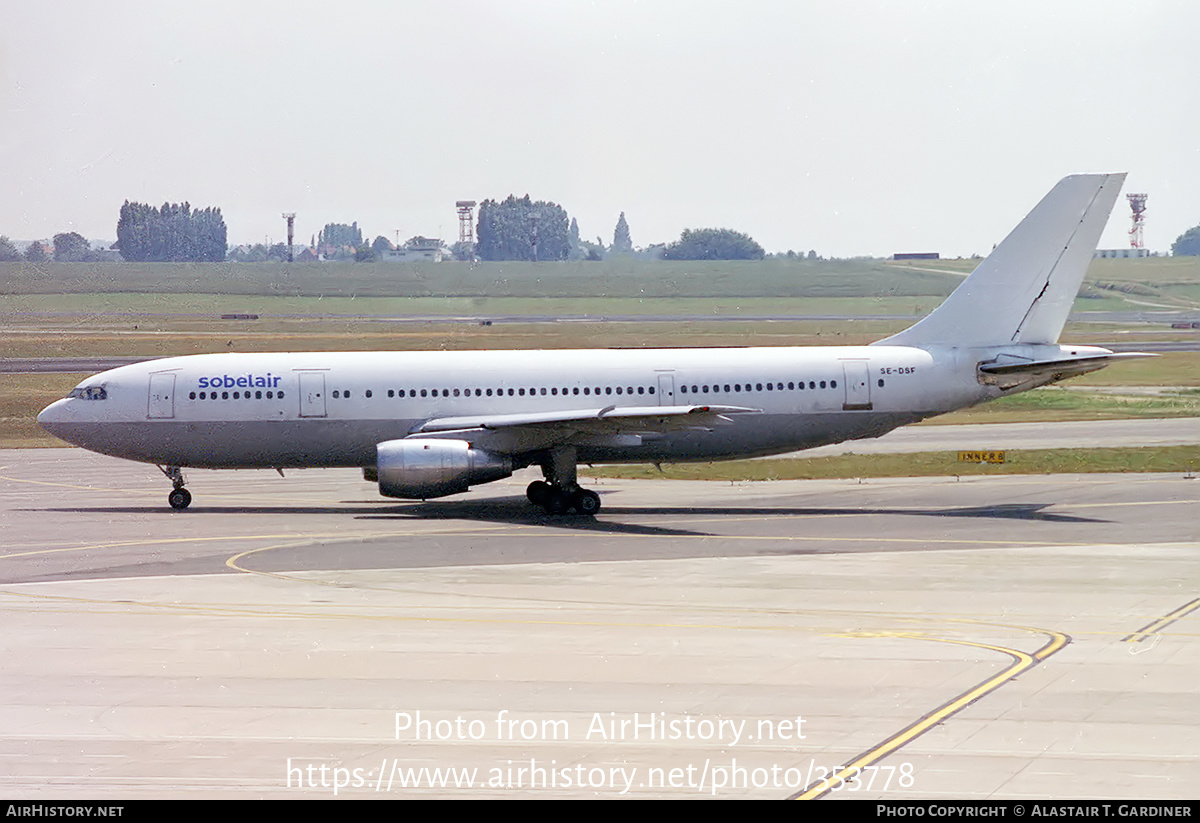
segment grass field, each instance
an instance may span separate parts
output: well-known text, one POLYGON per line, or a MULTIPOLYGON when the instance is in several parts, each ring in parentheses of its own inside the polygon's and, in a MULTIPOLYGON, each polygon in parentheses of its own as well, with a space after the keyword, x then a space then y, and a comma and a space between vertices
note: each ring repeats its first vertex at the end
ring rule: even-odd
MULTIPOLYGON (((0 263, 0 293, 11 295, 121 293, 251 295, 282 297, 507 297, 698 298, 749 297, 827 298, 850 297, 945 297, 979 261, 973 260, 922 261, 902 263, 871 259, 828 261, 787 260, 674 262, 619 259, 596 262, 530 263, 526 262, 410 264, 374 263, 252 264, 96 263, 0 263)), ((1200 286, 1200 257, 1093 260, 1085 283, 1097 288, 1085 288, 1085 293, 1097 292, 1114 299, 1182 296, 1194 306, 1200 286), (1122 287, 1139 286, 1127 295, 1122 287)))
POLYGON ((883 261, 789 261, 783 260, 692 262, 642 261, 619 259, 599 262, 390 264, 386 263, 240 264, 102 263, 0 263, 0 281, 6 294, 136 293, 340 297, 604 297, 627 298, 698 297, 833 297, 871 294, 901 296, 945 295, 961 280, 961 275, 946 271, 916 271, 891 267, 883 261))
POLYGON ((653 466, 623 466, 580 468, 581 475, 638 479, 660 478, 689 480, 742 481, 891 477, 960 476, 1118 472, 1168 472, 1193 473, 1200 468, 1200 446, 1171 446, 1167 447, 1007 451, 1004 464, 982 464, 958 462, 956 452, 940 452, 881 455, 845 455, 834 457, 746 460, 712 463, 662 465, 661 470, 653 466))

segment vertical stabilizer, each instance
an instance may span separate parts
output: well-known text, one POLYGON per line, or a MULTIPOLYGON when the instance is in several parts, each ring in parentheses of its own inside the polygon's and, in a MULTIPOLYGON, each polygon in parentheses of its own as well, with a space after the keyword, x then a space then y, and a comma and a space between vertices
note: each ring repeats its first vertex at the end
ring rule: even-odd
POLYGON ((1056 343, 1126 175, 1122 173, 1068 176, 1059 182, 1003 241, 941 305, 914 326, 877 343, 883 345, 980 347, 1015 343, 1048 344, 1056 343))

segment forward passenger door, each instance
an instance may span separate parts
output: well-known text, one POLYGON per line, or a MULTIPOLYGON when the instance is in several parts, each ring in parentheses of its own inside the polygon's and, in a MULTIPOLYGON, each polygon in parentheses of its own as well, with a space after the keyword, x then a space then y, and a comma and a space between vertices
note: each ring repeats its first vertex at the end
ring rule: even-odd
POLYGON ((148 419, 169 419, 174 417, 174 402, 175 372, 159 372, 150 374, 148 405, 148 419))

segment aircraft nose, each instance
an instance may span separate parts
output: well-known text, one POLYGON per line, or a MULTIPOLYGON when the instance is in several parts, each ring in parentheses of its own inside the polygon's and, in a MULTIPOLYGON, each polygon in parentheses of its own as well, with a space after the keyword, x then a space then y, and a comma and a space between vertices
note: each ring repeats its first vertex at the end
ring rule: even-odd
POLYGON ((68 403, 67 399, 61 399, 44 408, 37 416, 37 422, 45 429, 51 433, 56 433, 55 426, 64 421, 64 408, 68 403))

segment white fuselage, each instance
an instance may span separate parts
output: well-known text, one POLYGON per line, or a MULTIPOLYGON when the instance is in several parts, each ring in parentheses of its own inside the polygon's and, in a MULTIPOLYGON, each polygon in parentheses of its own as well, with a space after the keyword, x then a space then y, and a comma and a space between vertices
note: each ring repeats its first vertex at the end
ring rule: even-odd
MULTIPOLYGON (((985 400, 1000 393, 976 380, 977 351, 893 346, 872 347, 513 351, 213 354, 155 360, 103 372, 79 384, 103 391, 81 391, 46 408, 38 420, 60 438, 92 450, 124 458, 172 466, 228 468, 330 466, 373 466, 378 443, 408 437, 431 420, 629 407, 734 406, 754 410, 725 416, 721 425, 648 431, 634 423, 603 433, 583 429, 570 440, 582 462, 688 461, 760 456, 883 434, 898 426, 985 400)), ((524 447, 518 438, 503 449, 519 459, 524 447)), ((538 448, 535 435, 527 451, 538 448)))

